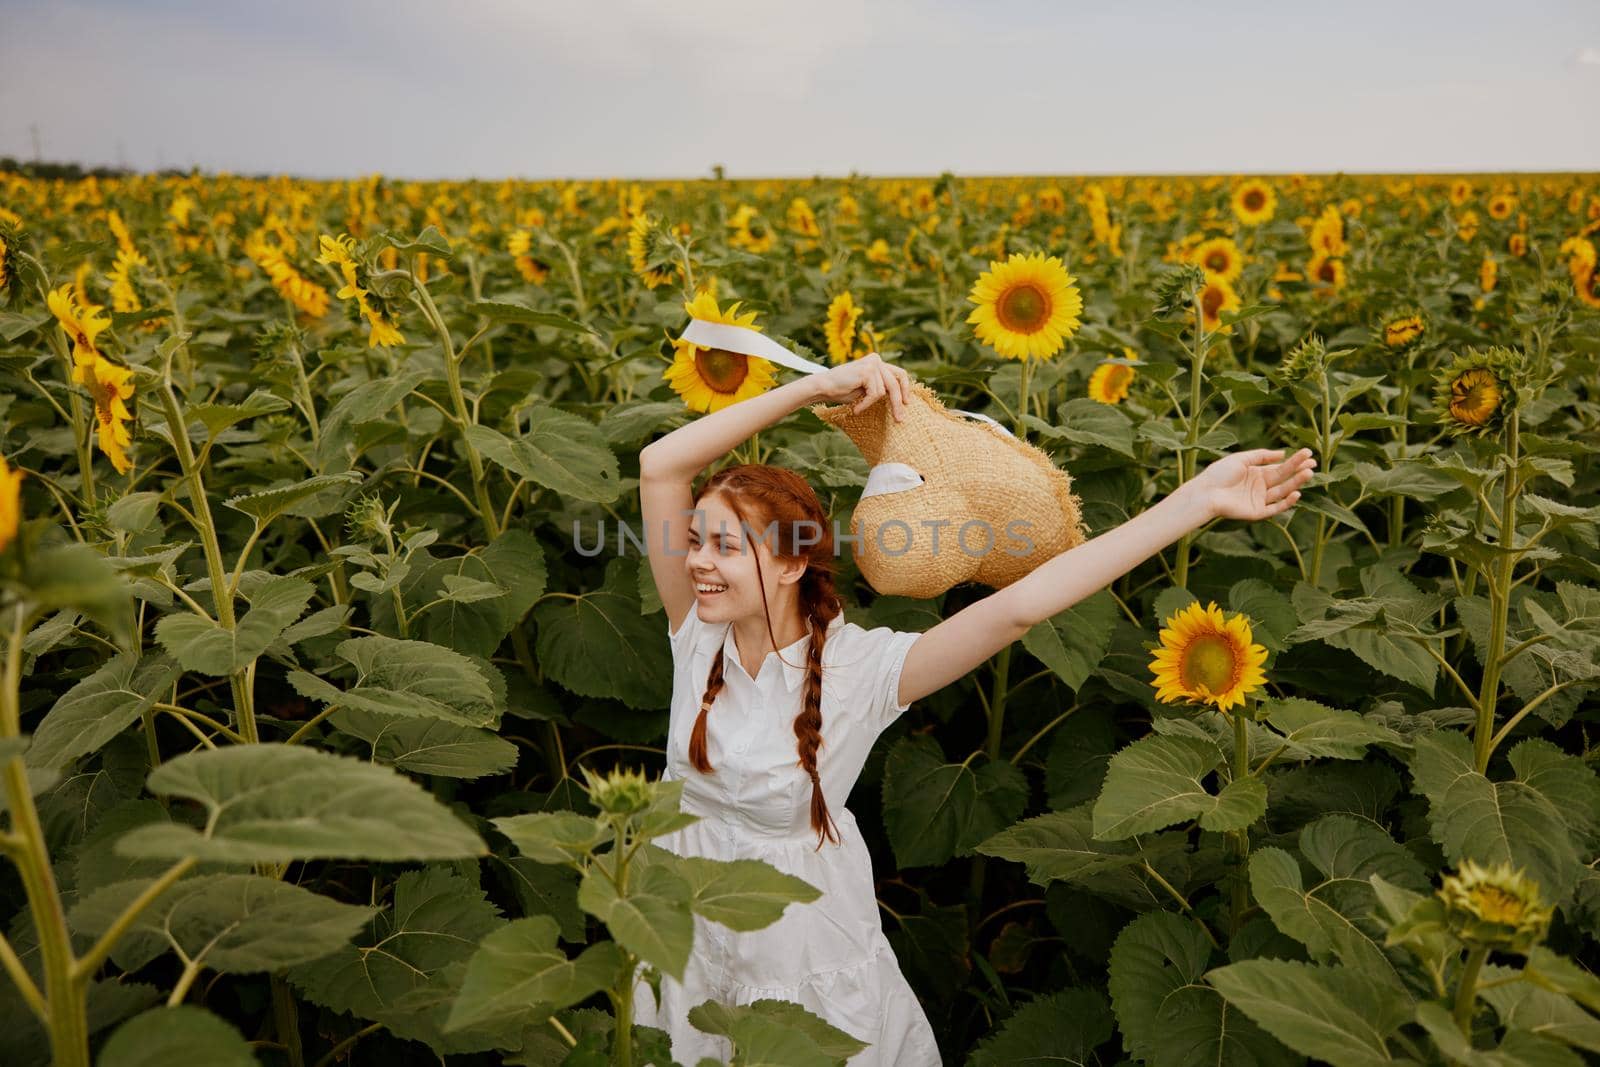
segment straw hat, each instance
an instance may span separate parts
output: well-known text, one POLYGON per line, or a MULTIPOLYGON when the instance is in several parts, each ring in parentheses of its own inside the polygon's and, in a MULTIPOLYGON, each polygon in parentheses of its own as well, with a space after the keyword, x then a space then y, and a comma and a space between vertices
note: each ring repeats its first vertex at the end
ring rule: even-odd
POLYGON ((846 433, 872 467, 866 488, 851 517, 852 553, 863 576, 878 594, 933 598, 962 582, 975 582, 999 589, 1012 583, 1047 560, 1083 542, 1087 535, 1070 475, 1055 465, 1048 455, 989 422, 970 421, 945 407, 931 388, 913 381, 904 421, 896 422, 887 399, 856 415, 850 403, 810 406, 818 417, 846 433))

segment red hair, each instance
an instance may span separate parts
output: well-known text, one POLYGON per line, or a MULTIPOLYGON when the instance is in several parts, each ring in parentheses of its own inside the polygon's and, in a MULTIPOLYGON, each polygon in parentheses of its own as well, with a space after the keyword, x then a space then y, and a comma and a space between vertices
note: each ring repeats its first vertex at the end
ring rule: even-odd
MULTIPOLYGON (((803 477, 788 469, 760 464, 741 464, 722 469, 705 482, 695 500, 714 494, 721 496, 747 529, 763 533, 776 522, 773 556, 783 560, 805 560, 808 566, 798 583, 801 618, 811 626, 800 711, 793 723, 799 764, 812 780, 810 823, 818 835, 818 849, 825 840, 837 843, 839 838, 822 790, 817 767, 817 752, 821 744, 821 656, 830 622, 843 611, 835 589, 833 546, 830 523, 814 491, 803 477), (816 544, 800 545, 798 532, 802 527, 818 531, 816 544)), ((724 652, 720 646, 709 670, 707 686, 689 740, 689 762, 701 773, 712 773, 706 738, 708 711, 724 685, 724 652)), ((775 649, 777 645, 757 552, 756 564, 769 636, 775 649)))

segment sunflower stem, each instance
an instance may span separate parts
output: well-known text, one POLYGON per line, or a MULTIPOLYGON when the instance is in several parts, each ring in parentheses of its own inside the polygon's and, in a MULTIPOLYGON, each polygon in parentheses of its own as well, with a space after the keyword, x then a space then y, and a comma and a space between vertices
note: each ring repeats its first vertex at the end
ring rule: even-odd
POLYGON ((1458 982, 1454 1007, 1454 1019, 1465 1036, 1470 1040, 1471 1036, 1471 1024, 1477 989, 1477 980, 1490 948, 1484 944, 1471 949, 1462 969, 1458 982))
MULTIPOLYGON (((0 764, 0 780, 11 815, 12 835, 7 850, 18 869, 37 936, 43 981, 42 1002, 47 1010, 47 1028, 55 1067, 88 1067, 87 982, 74 976, 75 960, 64 908, 21 751, 0 764)), ((23 640, 36 614, 25 603, 15 605, 0 678, 0 737, 15 738, 20 735, 20 688, 23 640)))
POLYGON ((1014 423, 1015 433, 1019 440, 1026 441, 1026 428, 1023 422, 1023 418, 1030 410, 1030 391, 1032 372, 1032 359, 1025 354, 1021 360, 1019 390, 1019 400, 1014 423))
MULTIPOLYGON (((621 982, 613 995, 615 1011, 615 1026, 611 1062, 621 1067, 632 1067, 633 987, 637 966, 632 953, 627 953, 628 965, 623 969, 621 982)), ((629 845, 625 817, 615 825, 615 839, 613 849, 614 865, 609 873, 619 897, 626 899, 629 870, 629 845)))
POLYGON ((482 459, 468 432, 477 423, 466 403, 461 383, 460 362, 454 349, 450 333, 428 291, 427 286, 412 274, 408 274, 419 306, 439 339, 444 352, 448 386, 469 464, 479 514, 489 540, 494 540, 498 535, 496 512, 489 494, 482 459))
MULTIPOLYGON (((1190 353, 1190 400, 1189 409, 1185 416, 1186 428, 1185 446, 1179 451, 1178 483, 1180 487, 1194 477, 1197 461, 1201 399, 1206 340, 1201 290, 1195 290, 1191 299, 1195 317, 1195 331, 1190 353)), ((1194 535, 1194 531, 1186 531, 1178 540, 1174 573, 1174 584, 1180 588, 1187 588, 1189 561, 1189 547, 1194 535)))
POLYGON ((1513 410, 1507 419, 1507 445, 1505 455, 1505 474, 1499 518, 1499 552, 1494 572, 1490 579, 1490 645, 1485 658, 1474 728, 1474 764, 1479 773, 1485 773, 1494 749, 1494 718, 1499 696, 1499 687, 1512 588, 1512 574, 1516 559, 1512 551, 1515 531, 1515 504, 1519 487, 1516 480, 1519 445, 1519 411, 1513 410))
MULTIPOLYGON (((178 460, 183 480, 187 481, 194 518, 206 561, 217 624, 230 633, 237 627, 231 590, 201 470, 188 436, 187 421, 173 390, 172 367, 173 351, 168 350, 158 393, 167 422, 168 433, 178 460)), ((259 740, 253 706, 253 692, 244 670, 229 674, 238 732, 248 744, 259 740)), ((181 343, 173 348, 186 347, 181 343)))
MULTIPOLYGON (((1009 667, 1012 645, 1007 645, 996 654, 988 710, 987 734, 984 750, 990 760, 998 762, 1002 758, 1001 753, 1005 709, 1009 687, 1009 667)), ((975 855, 971 871, 969 893, 972 910, 969 914, 969 931, 975 932, 983 908, 982 904, 986 878, 986 860, 982 855, 975 855)))
MULTIPOLYGON (((1405 498, 1404 494, 1396 494, 1391 499, 1389 531, 1389 547, 1394 548, 1401 546, 1404 539, 1404 522, 1405 498)), ((1408 423, 1403 423, 1396 429, 1398 450, 1395 459, 1396 464, 1406 457, 1408 440, 1408 423)), ((1407 385, 1402 388, 1398 405, 1398 413, 1403 416, 1408 415, 1411 387, 1407 385)))
MULTIPOLYGON (((1230 912, 1230 936, 1237 934, 1250 901, 1247 863, 1250 849, 1248 827, 1231 832, 1232 848, 1236 865, 1231 889, 1230 912)), ((1247 726, 1243 705, 1234 709, 1231 716, 1234 733, 1232 781, 1241 781, 1250 775, 1247 726)))
MULTIPOLYGON (((1327 367, 1325 362, 1320 369, 1320 378, 1322 397, 1322 416, 1320 429, 1321 443, 1320 460, 1331 471, 1332 461, 1331 422, 1332 416, 1327 367)), ((1313 588, 1320 589, 1323 553, 1326 545, 1327 516, 1319 514, 1313 548, 1309 580, 1313 588)))

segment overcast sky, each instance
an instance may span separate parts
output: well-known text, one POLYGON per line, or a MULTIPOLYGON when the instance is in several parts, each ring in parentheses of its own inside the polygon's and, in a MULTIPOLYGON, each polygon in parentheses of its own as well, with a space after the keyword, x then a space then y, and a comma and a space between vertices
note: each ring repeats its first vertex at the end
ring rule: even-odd
POLYGON ((719 162, 729 175, 920 174, 1516 170, 1600 170, 1600 4, 1593 0, 1428 0, 1071 2, 1060 0, 281 0, 0 0, 0 155, 57 160, 332 177, 380 172, 397 177, 700 177, 719 162))

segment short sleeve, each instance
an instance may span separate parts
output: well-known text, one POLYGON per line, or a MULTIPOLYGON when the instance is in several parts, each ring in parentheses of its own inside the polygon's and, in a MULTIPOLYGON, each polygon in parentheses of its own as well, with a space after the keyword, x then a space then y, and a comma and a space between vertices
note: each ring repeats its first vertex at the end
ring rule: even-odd
POLYGON ((888 627, 879 627, 860 633, 862 675, 867 692, 866 712, 873 727, 881 732, 910 707, 910 703, 900 704, 898 700, 899 684, 906 658, 911 648, 922 635, 919 631, 898 631, 888 627))
POLYGON ((681 658, 693 647, 695 641, 704 628, 704 623, 698 616, 698 602, 691 602, 690 608, 675 635, 671 630, 671 620, 669 615, 666 627, 672 655, 675 661, 681 658))

